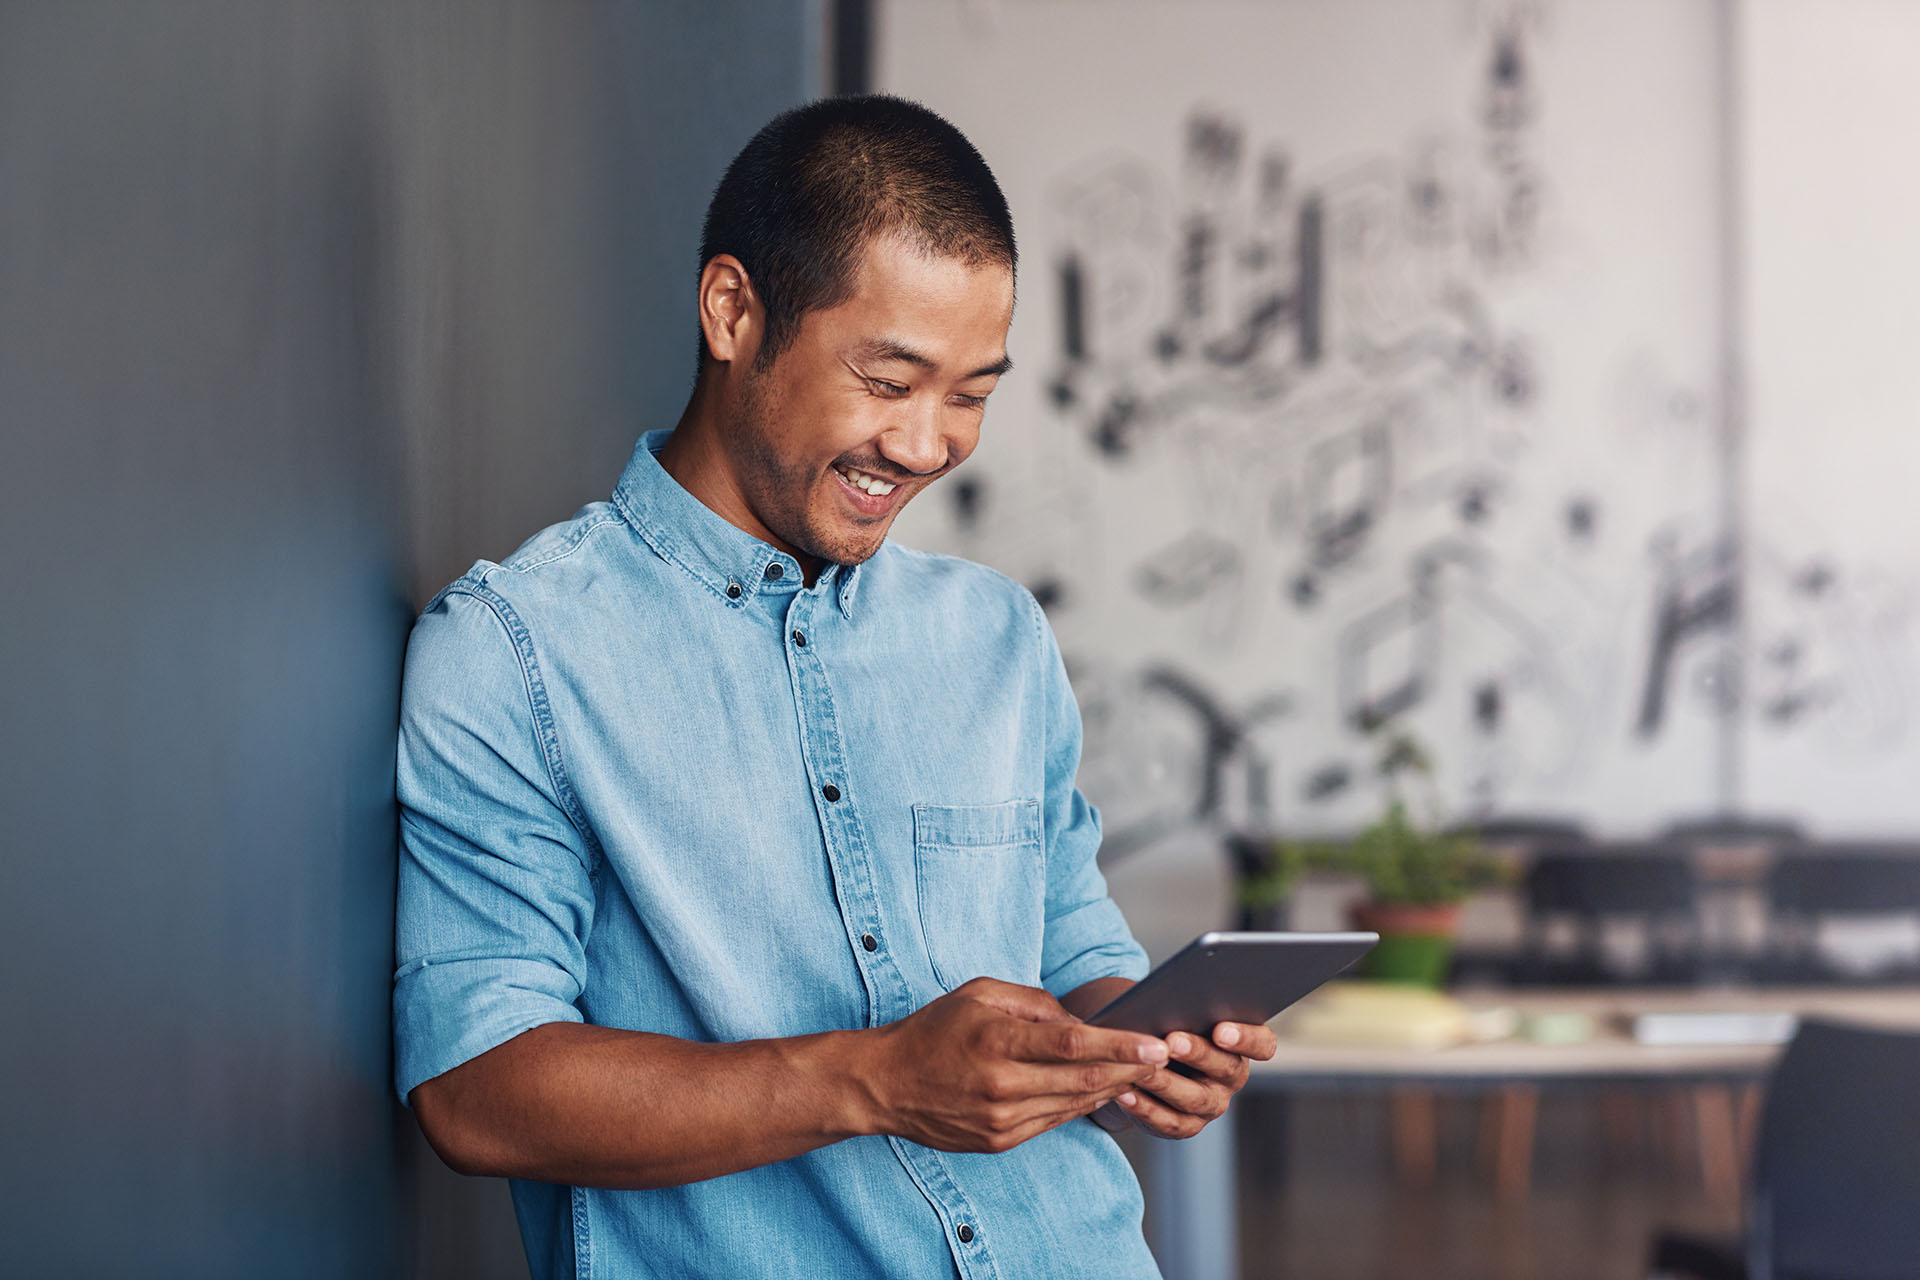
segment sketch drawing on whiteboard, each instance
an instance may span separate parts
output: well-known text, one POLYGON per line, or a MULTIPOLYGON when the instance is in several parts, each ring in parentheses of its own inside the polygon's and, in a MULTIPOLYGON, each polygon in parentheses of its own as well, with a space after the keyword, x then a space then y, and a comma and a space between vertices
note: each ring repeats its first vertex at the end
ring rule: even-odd
POLYGON ((1824 753, 1839 761, 1856 762, 1884 758, 1908 740, 1914 695, 1912 654, 1915 626, 1920 623, 1920 599, 1909 575, 1846 568, 1821 555, 1785 556, 1762 538, 1750 546, 1747 579, 1756 598, 1756 616, 1764 622, 1748 660, 1752 713, 1764 731, 1778 735, 1811 735, 1824 753))
POLYGON ((1259 728, 1290 715, 1295 699, 1288 691, 1272 691, 1232 706, 1192 673, 1161 664, 1123 676, 1075 669, 1071 672, 1086 728, 1080 784, 1091 794, 1103 795, 1101 859, 1108 865, 1165 837, 1199 826, 1228 824, 1240 829, 1270 829, 1273 818, 1271 788, 1275 762, 1255 738, 1259 728))
MULTIPOLYGON (((1547 392, 1532 338, 1503 324, 1488 292, 1525 269, 1537 248, 1546 192, 1529 140, 1540 107, 1526 42, 1531 7, 1516 7, 1487 24, 1483 83, 1464 134, 1428 128, 1396 152, 1348 158, 1304 173, 1286 146, 1262 141, 1227 112, 1195 109, 1171 175, 1130 157, 1100 160, 1057 183, 1053 204, 1062 232, 1052 279, 1059 293, 1050 401, 1094 467, 1121 472, 1152 465, 1177 513, 1168 534, 1130 568, 1131 589, 1149 609, 1191 621, 1186 636, 1202 652, 1235 652, 1266 599, 1335 642, 1340 687, 1330 700, 1289 702, 1290 714, 1324 739, 1356 738, 1393 715, 1447 716, 1474 757, 1468 795, 1479 808, 1498 803, 1504 770, 1558 775, 1571 767, 1585 709, 1536 622, 1491 586, 1493 544, 1482 537, 1519 481, 1513 473, 1547 392)), ((1200 714, 1193 684, 1169 683, 1164 663, 1138 670, 1137 733, 1180 700, 1212 730, 1165 731, 1144 755, 1158 759, 1174 741, 1202 754, 1179 769, 1191 784, 1219 768, 1202 744, 1220 741, 1218 712, 1200 714)), ((1324 750, 1283 762, 1294 770, 1277 790, 1312 806, 1347 801, 1362 784, 1324 750)), ((1203 820, 1209 805, 1161 805, 1161 826, 1203 820)), ((1595 537, 1597 501, 1580 505, 1581 537, 1595 537)), ((1120 821, 1132 844, 1154 821, 1120 821)))
MULTIPOLYGON (((1399 719, 1433 748, 1445 801, 1463 819, 1548 810, 1641 829, 1713 802, 1707 754, 1744 726, 1842 759, 1908 749, 1920 687, 1909 652, 1920 605, 1895 572, 1872 575, 1807 541, 1774 550, 1729 527, 1711 298, 1686 281, 1646 301, 1617 285, 1648 231, 1642 211, 1603 203, 1590 173, 1553 160, 1596 129, 1592 91, 1559 74, 1579 60, 1551 40, 1573 11, 1524 0, 1459 0, 1461 41, 1431 58, 1434 94, 1344 121, 1337 147, 1274 123, 1275 110, 1211 83, 1178 50, 1160 98, 1165 134, 1130 123, 1030 187, 1041 308, 1019 334, 1021 363, 1045 377, 1038 431, 950 493, 951 548, 1012 573, 1049 609, 1081 700, 1085 727, 1082 786, 1104 814, 1107 859, 1221 828, 1350 829, 1378 809, 1367 733, 1399 719)), ((1670 260, 1702 257, 1691 226, 1653 247, 1670 260)))
MULTIPOLYGON (((1737 549, 1724 538, 1696 548, 1683 548, 1664 538, 1654 548, 1661 565, 1654 587, 1656 602, 1635 731, 1642 740, 1657 737, 1664 725, 1682 661, 1706 641, 1722 639, 1733 627, 1738 606, 1737 549)), ((1722 698, 1732 698, 1733 678, 1723 667, 1724 646, 1714 644, 1708 666, 1699 669, 1699 687, 1722 698)))

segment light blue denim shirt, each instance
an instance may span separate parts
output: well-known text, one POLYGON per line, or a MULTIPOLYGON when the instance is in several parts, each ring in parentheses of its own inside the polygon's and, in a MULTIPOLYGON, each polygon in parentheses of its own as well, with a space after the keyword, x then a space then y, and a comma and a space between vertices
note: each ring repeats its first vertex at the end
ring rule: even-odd
MULTIPOLYGON (((1147 965, 1095 867, 1099 820, 1075 786, 1081 726, 1053 636, 1032 596, 1008 578, 967 562, 886 545, 863 566, 830 568, 808 589, 796 561, 728 523, 680 487, 656 461, 666 431, 644 436, 613 497, 537 534, 501 565, 482 561, 430 603, 414 628, 406 668, 397 769, 402 828, 394 1013, 399 1094, 535 1026, 564 1019, 719 1043, 888 1024, 982 973, 1062 994, 1105 975, 1143 976, 1147 965)), ((1157 1276, 1142 1238, 1140 1188, 1110 1136, 1080 1119, 1001 1154, 948 1154, 890 1136, 853 1139, 780 1163, 680 1187, 635 1192, 515 1182, 512 1193, 536 1277, 965 1277, 969 1280, 1157 1276)))

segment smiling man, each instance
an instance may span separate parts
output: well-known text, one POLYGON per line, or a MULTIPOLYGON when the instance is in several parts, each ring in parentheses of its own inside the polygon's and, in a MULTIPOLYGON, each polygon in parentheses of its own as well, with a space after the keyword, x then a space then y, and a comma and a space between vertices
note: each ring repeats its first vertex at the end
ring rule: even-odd
POLYGON ((417 622, 407 661, 398 770, 402 839, 395 1009, 397 1086, 437 1151, 458 1171, 509 1176, 531 1267, 538 1277, 1137 1277, 1157 1274, 1140 1234, 1140 1190, 1110 1136, 1084 1118, 1110 1103, 1162 1136, 1188 1137, 1221 1112, 1273 1038, 1262 1026, 1160 1040, 1081 1023, 1146 967, 1095 866, 1099 821, 1074 785, 1081 725, 1050 628, 1030 594, 992 570, 886 542, 901 507, 971 454, 1006 357, 1016 251, 1007 207, 985 163, 951 124, 903 100, 831 99, 776 118, 735 159, 711 201, 702 250, 699 380, 676 428, 644 435, 613 495, 446 587, 417 622))

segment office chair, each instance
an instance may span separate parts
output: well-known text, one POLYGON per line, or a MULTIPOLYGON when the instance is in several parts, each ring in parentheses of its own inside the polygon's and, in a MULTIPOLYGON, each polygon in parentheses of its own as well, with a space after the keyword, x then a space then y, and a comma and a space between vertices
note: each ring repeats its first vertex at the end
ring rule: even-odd
POLYGON ((1535 856, 1525 876, 1524 893, 1527 917, 1522 958, 1515 975, 1517 981, 1575 983, 1691 981, 1697 975, 1701 952, 1696 881, 1690 860, 1665 844, 1631 845, 1609 843, 1578 848, 1554 847, 1535 856), (1613 921, 1630 921, 1644 933, 1645 963, 1628 972, 1609 962, 1603 948, 1602 927, 1613 921), (1576 943, 1571 955, 1554 955, 1547 945, 1548 931, 1557 920, 1573 923, 1576 943))
POLYGON ((1655 1236, 1649 1256, 1650 1276, 1710 1280, 1913 1280, 1920 1275, 1920 1088, 1920 1032, 1883 1030, 1810 1020, 1803 1023, 1774 1071, 1759 1130, 1745 1235, 1740 1241, 1719 1241, 1668 1233, 1655 1236))
MULTIPOLYGON (((1770 931, 1766 976, 1781 981, 1835 981, 1852 977, 1821 956, 1815 944, 1817 926, 1822 919, 1908 914, 1920 918, 1920 846, 1909 844, 1847 844, 1804 849, 1782 855, 1771 870, 1767 884, 1770 931)), ((1911 963, 1894 976, 1911 979, 1915 974, 1911 963)))

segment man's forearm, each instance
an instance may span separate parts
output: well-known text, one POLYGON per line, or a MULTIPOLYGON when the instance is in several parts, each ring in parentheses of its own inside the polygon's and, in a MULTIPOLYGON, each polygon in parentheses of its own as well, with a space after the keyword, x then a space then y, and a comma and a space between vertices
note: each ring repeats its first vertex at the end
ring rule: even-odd
POLYGON ((870 1032, 852 1031, 726 1044, 698 1043, 664 1036, 563 1022, 539 1026, 417 1087, 409 1098, 431 1143, 444 1160, 459 1172, 610 1188, 652 1188, 698 1181, 777 1161, 859 1134, 877 1131, 877 1115, 859 1069, 870 1032))
MULTIPOLYGON (((1098 1107, 1154 1074, 1168 1059, 1167 1045, 1153 1036, 1087 1027, 1047 992, 982 977, 883 1027, 717 1045, 574 1023, 551 1023, 533 1029, 413 1089, 410 1100, 431 1144, 457 1171, 608 1188, 654 1188, 698 1181, 787 1159, 849 1137, 887 1132, 948 1151, 1001 1152, 1098 1107)), ((1132 983, 1126 979, 1104 979, 1069 994, 1089 1011, 1132 983)))

